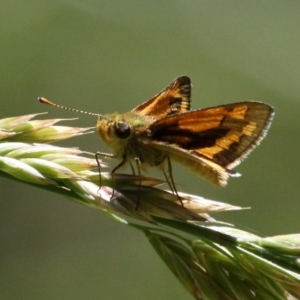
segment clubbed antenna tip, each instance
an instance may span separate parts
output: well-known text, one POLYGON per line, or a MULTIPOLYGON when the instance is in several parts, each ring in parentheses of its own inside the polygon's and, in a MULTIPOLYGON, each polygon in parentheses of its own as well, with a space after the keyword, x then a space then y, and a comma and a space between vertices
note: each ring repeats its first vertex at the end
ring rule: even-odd
POLYGON ((43 97, 38 97, 38 101, 44 104, 45 104, 56 107, 58 108, 67 110, 79 113, 95 116, 100 117, 102 116, 99 114, 94 113, 80 110, 63 106, 58 104, 56 104, 43 97))

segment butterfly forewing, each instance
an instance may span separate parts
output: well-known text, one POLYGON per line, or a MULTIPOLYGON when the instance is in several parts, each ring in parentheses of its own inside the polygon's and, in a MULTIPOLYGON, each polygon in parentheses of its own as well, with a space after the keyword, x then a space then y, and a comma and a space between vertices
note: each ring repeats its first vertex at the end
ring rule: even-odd
POLYGON ((191 81, 189 77, 185 76, 181 76, 176 79, 166 88, 161 92, 149 100, 134 108, 132 111, 140 115, 151 116, 157 119, 170 115, 185 112, 190 110, 191 86, 191 81))
POLYGON ((218 184, 225 185, 220 181, 226 181, 228 176, 236 173, 230 170, 242 161, 260 142, 264 138, 272 118, 274 111, 272 107, 264 103, 248 101, 188 112, 182 114, 166 117, 158 120, 149 126, 151 145, 170 154, 176 160, 185 160, 185 164, 190 166, 195 172, 205 176, 205 168, 213 169, 216 174, 211 177, 222 175, 221 178, 207 178, 218 184), (196 166, 197 162, 202 165, 197 172, 196 166))

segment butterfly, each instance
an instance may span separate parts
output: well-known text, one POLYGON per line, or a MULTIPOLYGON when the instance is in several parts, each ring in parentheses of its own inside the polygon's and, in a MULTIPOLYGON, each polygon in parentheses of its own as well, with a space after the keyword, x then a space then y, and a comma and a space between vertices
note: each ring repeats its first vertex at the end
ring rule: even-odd
MULTIPOLYGON (((176 161, 216 185, 224 187, 230 177, 241 176, 233 169, 257 147, 265 136, 271 124, 274 114, 274 108, 265 103, 256 101, 247 101, 222 105, 196 110, 191 110, 191 79, 187 76, 182 76, 177 78, 167 87, 151 99, 139 105, 129 112, 108 114, 104 115, 91 113, 87 114, 98 116, 96 131, 102 139, 112 150, 112 154, 103 154, 120 160, 120 163, 111 171, 114 172, 127 163, 137 162, 139 167, 152 166, 164 166, 167 161, 170 174, 171 161, 176 161)), ((79 112, 81 111, 55 104, 44 98, 39 98, 40 102, 61 108, 79 112)))

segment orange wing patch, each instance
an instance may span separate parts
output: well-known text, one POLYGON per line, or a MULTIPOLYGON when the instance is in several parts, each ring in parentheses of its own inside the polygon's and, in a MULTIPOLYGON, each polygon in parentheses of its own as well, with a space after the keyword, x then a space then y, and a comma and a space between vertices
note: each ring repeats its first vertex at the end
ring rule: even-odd
POLYGON ((166 88, 158 94, 149 100, 134 108, 132 111, 140 115, 151 116, 157 119, 167 116, 180 113, 185 112, 190 110, 191 94, 191 82, 190 78, 186 76, 183 76, 176 79, 166 88))

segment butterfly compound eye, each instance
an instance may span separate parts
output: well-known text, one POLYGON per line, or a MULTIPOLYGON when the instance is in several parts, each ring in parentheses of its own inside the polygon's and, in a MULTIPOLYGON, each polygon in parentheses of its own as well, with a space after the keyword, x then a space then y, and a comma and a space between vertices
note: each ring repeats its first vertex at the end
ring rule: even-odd
POLYGON ((120 139, 124 139, 130 136, 131 132, 130 126, 127 124, 122 122, 119 122, 115 123, 115 130, 116 136, 120 138, 120 139))

